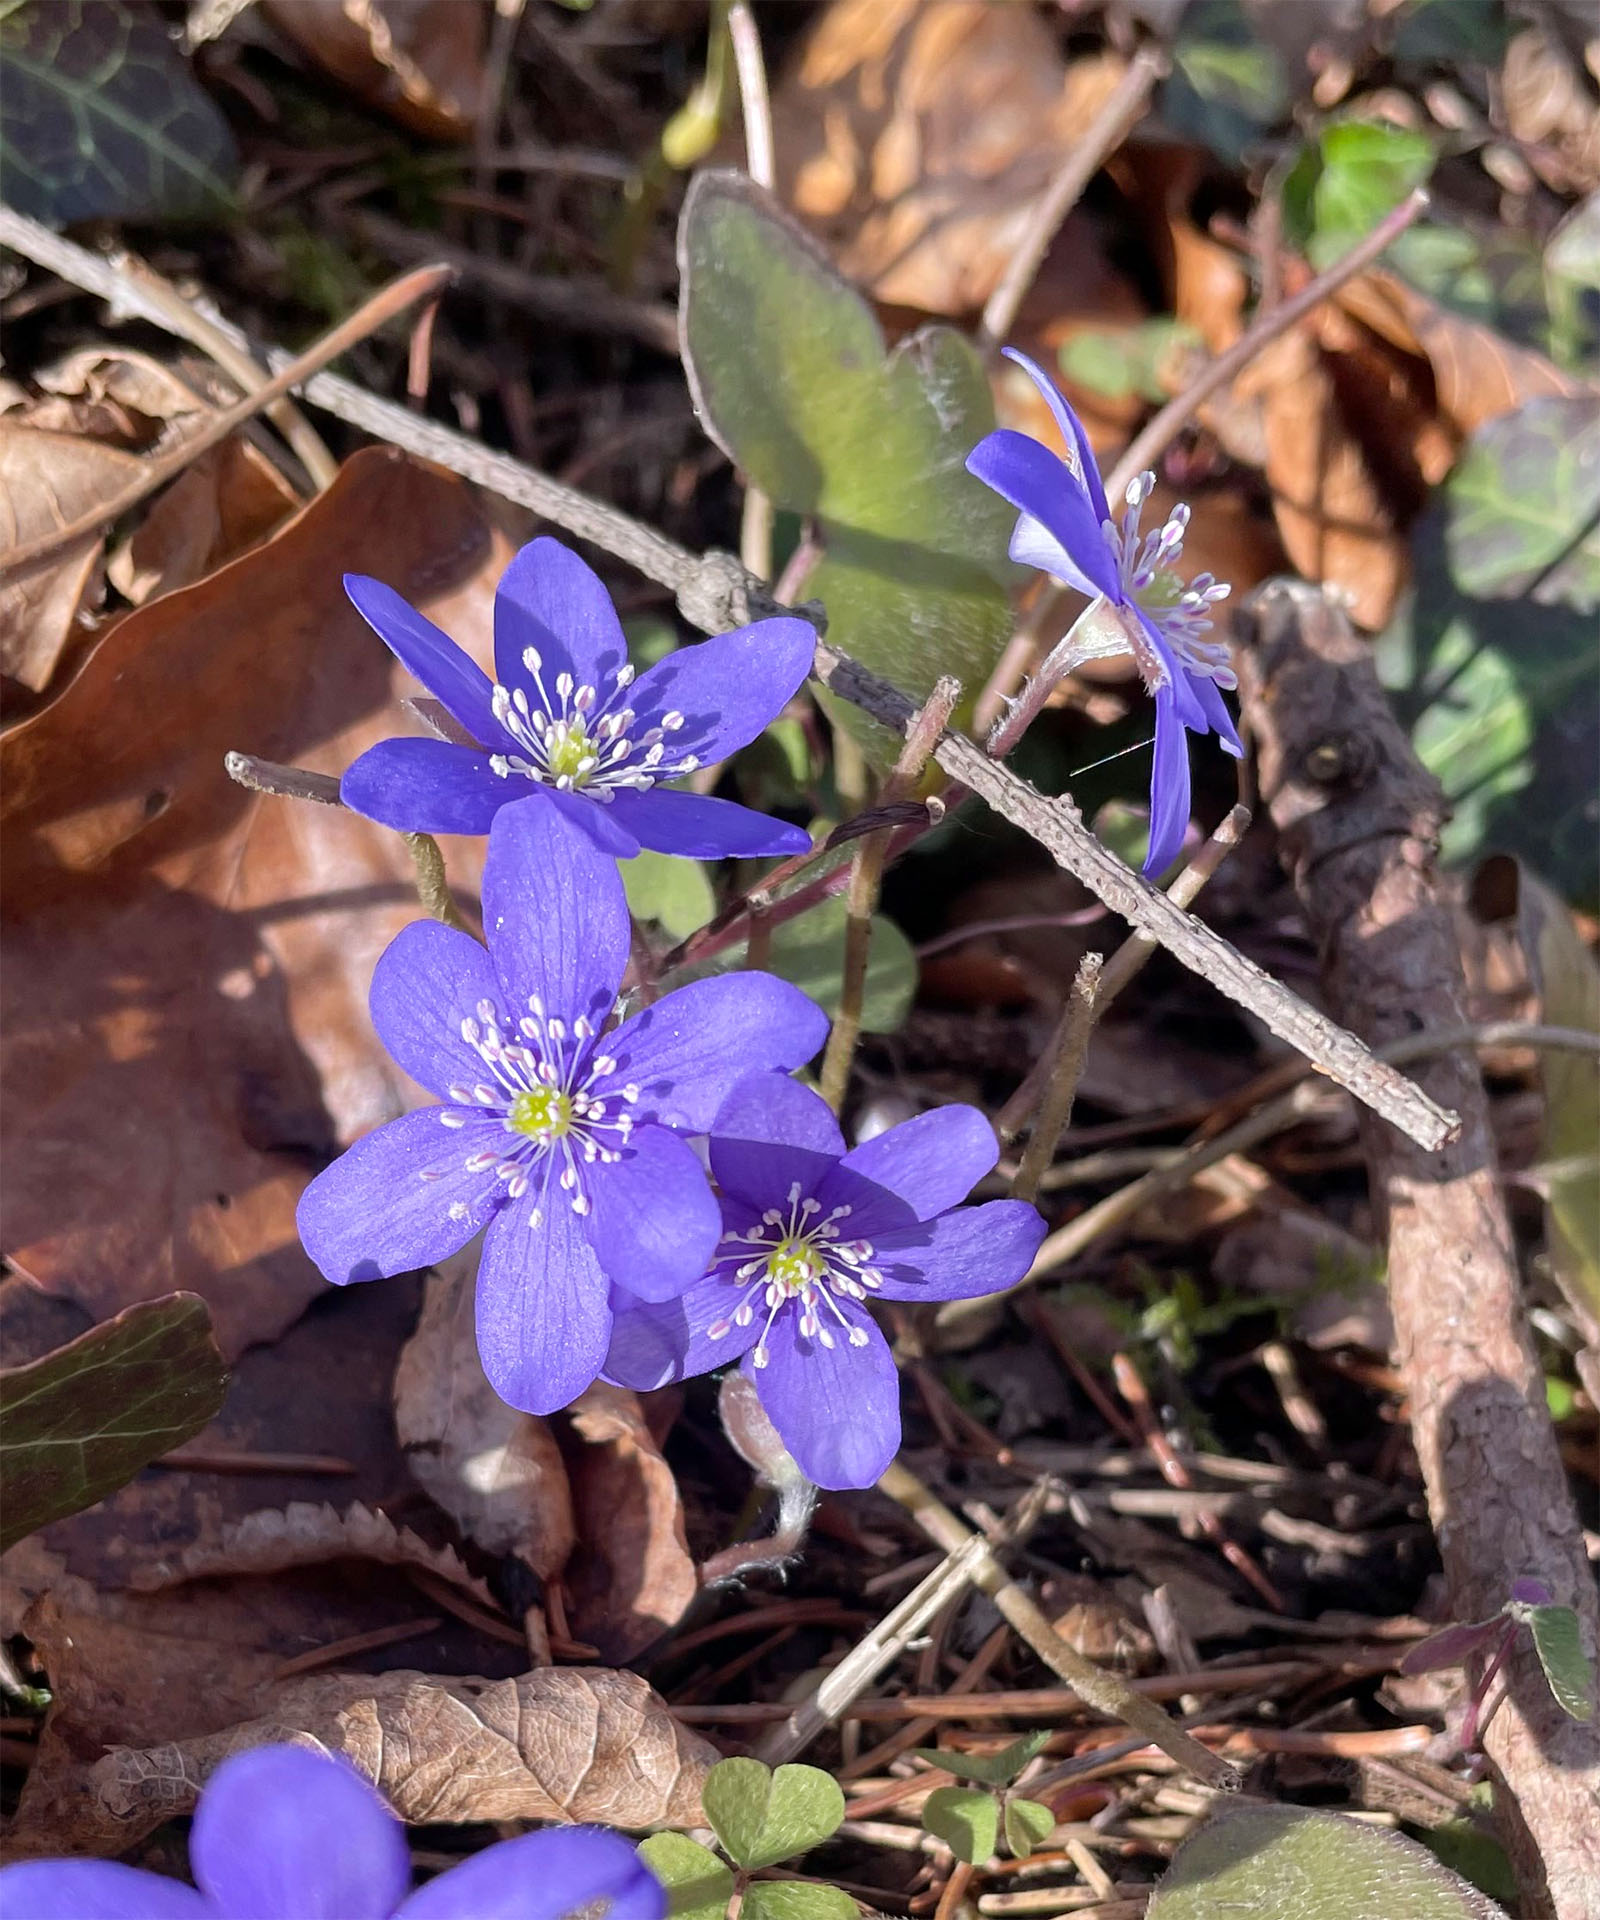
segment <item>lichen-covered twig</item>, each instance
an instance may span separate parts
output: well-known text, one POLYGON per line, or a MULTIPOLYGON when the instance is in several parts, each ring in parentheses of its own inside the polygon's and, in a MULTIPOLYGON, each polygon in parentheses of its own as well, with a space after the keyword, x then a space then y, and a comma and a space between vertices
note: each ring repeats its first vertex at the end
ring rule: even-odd
POLYGON ((1039 1112, 1010 1191, 1015 1198, 1031 1201, 1036 1197, 1042 1175, 1053 1159, 1060 1136, 1069 1121, 1097 1013, 1104 957, 1091 951, 1081 958, 1047 1058, 1048 1076, 1039 1112))

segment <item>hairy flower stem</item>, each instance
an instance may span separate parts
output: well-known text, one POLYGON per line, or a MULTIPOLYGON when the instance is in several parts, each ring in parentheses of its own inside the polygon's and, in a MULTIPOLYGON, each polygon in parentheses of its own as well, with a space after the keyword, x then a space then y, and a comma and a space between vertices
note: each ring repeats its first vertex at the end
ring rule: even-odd
POLYGON ((420 904, 431 917, 458 931, 472 935, 472 930, 454 899, 448 884, 442 855, 436 840, 427 833, 404 833, 403 837, 414 863, 417 892, 420 904))
MULTIPOLYGON (((1236 1792, 1241 1782, 1237 1769, 1191 1736, 1154 1703, 1133 1690, 1122 1678, 1095 1666, 1058 1635, 1040 1609, 1010 1577, 995 1556, 986 1549, 977 1555, 972 1572, 973 1583, 993 1599, 998 1610, 1052 1671, 1081 1697, 1085 1705, 1141 1734, 1191 1774, 1215 1789, 1236 1792)), ((911 1473, 896 1460, 877 1482, 881 1490, 898 1502, 937 1544, 953 1554, 978 1538, 911 1473)))
MULTIPOLYGON (((861 1029, 871 942, 871 924, 893 835, 892 828, 879 828, 859 841, 851 864, 840 1001, 829 1036, 820 1077, 821 1095, 837 1113, 841 1110, 861 1029)), ((931 755, 960 698, 960 683, 950 676, 941 676, 909 727, 902 749, 879 797, 879 806, 894 806, 914 793, 931 755)))
POLYGON ((1104 956, 1091 951, 1082 955, 1049 1053, 1049 1084, 1011 1190, 1012 1198, 1034 1201, 1043 1174, 1053 1159, 1059 1138, 1070 1118, 1096 1015, 1104 956))

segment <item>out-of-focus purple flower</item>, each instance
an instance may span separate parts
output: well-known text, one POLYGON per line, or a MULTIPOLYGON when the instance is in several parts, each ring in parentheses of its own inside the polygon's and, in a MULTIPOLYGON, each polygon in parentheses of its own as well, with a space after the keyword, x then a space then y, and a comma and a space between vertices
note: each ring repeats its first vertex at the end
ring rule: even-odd
POLYGON ((812 665, 816 633, 803 619, 777 616, 678 650, 636 678, 618 617, 602 582, 577 555, 551 538, 539 538, 517 553, 498 584, 494 603, 496 681, 394 591, 370 576, 346 575, 345 589, 359 612, 474 744, 416 738, 385 740, 359 757, 340 782, 342 798, 355 810, 403 831, 483 834, 501 807, 532 792, 543 795, 615 858, 631 858, 643 848, 698 858, 794 853, 810 846, 806 832, 726 801, 663 785, 716 762, 759 735, 803 682, 812 665))
POLYGON ((1093 600, 1103 597, 1123 613, 1122 632, 1156 706, 1156 730, 1146 875, 1164 871, 1181 848, 1189 817, 1190 791, 1187 733, 1216 733, 1225 750, 1239 757, 1244 751, 1219 689, 1237 686, 1224 644, 1204 637, 1211 626, 1210 608, 1230 590, 1203 572, 1185 586, 1176 571, 1189 518, 1189 507, 1179 504, 1161 528, 1141 535, 1141 516, 1156 481, 1148 471, 1128 485, 1121 524, 1113 519, 1095 457, 1082 423, 1041 367, 1009 347, 1005 354, 1028 373, 1051 408, 1070 454, 1067 462, 1027 435, 1006 428, 989 433, 966 459, 967 469, 1020 510, 1010 547, 1012 559, 1047 572, 1093 600))
POLYGON ((665 1920, 666 1892, 626 1839, 610 1830, 580 1827, 539 1831, 490 1846, 410 1894, 411 1864, 403 1827, 374 1788, 341 1757, 281 1744, 241 1752, 221 1763, 202 1794, 190 1834, 190 1861, 197 1887, 113 1862, 82 1859, 30 1861, 0 1869, 0 1909, 16 1920, 559 1920, 592 1909, 604 1920, 665 1920))
POLYGON ((646 1301, 668 1298, 701 1275, 719 1237, 720 1217, 699 1158, 679 1133, 704 1133, 729 1089, 756 1064, 779 1071, 805 1063, 825 1039, 826 1016, 794 986, 755 970, 689 984, 608 1031, 630 944, 628 908, 615 862, 544 803, 528 798, 494 817, 481 887, 488 946, 432 921, 409 925, 389 946, 374 972, 369 1004, 378 1034, 398 1065, 445 1104, 419 1109, 366 1135, 305 1189, 297 1219, 305 1249, 335 1284, 385 1277, 437 1263, 487 1228, 477 1282, 477 1340, 488 1378, 508 1404, 538 1414, 568 1405, 597 1375, 612 1325, 607 1282, 646 1301))
POLYGON ((810 1480, 831 1489, 872 1485, 892 1458, 900 1442, 898 1382, 892 1354, 867 1308, 870 1300, 932 1301, 981 1295, 1010 1287, 1026 1273, 1046 1229, 1031 1205, 1005 1199, 966 1209, 958 1205, 998 1158, 993 1129, 975 1108, 954 1105, 921 1115, 849 1151, 827 1103, 794 1081, 764 1072, 738 1084, 712 1124, 709 1158, 722 1195, 723 1235, 706 1277, 669 1304, 619 1304, 605 1376, 628 1387, 649 1388, 715 1368, 739 1357, 781 1439, 810 1480))

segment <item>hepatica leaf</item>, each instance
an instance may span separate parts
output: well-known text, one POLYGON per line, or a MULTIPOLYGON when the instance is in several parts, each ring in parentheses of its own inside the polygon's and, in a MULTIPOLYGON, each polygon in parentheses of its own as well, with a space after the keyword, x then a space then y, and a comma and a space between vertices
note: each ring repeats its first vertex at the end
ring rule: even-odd
POLYGON ((1541 605, 1565 605, 1586 613, 1600 605, 1600 396, 1542 396, 1481 426, 1473 436, 1445 487, 1446 549, 1454 581, 1463 592, 1492 600, 1528 596, 1541 605))
POLYGON ((41 1526, 93 1504, 131 1479, 142 1467, 205 1427, 221 1407, 227 1377, 202 1299, 182 1292, 131 1307, 32 1364, 0 1371, 0 1473, 5 1489, 0 1551, 41 1526))
POLYGON ((1431 142, 1422 134, 1379 122, 1353 119, 1333 122, 1300 155, 1284 181, 1284 209, 1288 231, 1317 267, 1326 267, 1366 236, 1411 190, 1426 181, 1435 161, 1431 142))
POLYGON ((831 1886, 796 1882, 756 1881, 746 1889, 741 1909, 741 1920, 811 1920, 859 1920, 859 1910, 855 1901, 839 1889, 831 1886))
MULTIPOLYGON (((982 365, 965 339, 949 327, 926 326, 890 351, 870 304, 834 268, 808 234, 764 192, 739 173, 712 170, 692 183, 680 222, 681 328, 685 367, 702 423, 748 478, 779 506, 812 520, 825 553, 803 585, 827 606, 830 640, 915 697, 925 696, 940 674, 954 674, 973 698, 999 656, 1010 629, 1006 590, 1012 510, 964 471, 964 457, 994 422, 982 365)), ((842 717, 882 754, 890 737, 849 709, 842 717)))
POLYGON ((0 174, 6 200, 20 211, 55 226, 84 220, 183 215, 216 207, 236 166, 236 149, 226 121, 178 53, 159 14, 139 0, 40 0, 6 10, 0 20, 0 60, 5 66, 5 112, 0 137, 0 174))
MULTIPOLYGON (((841 999, 847 908, 843 897, 832 896, 774 928, 767 969, 801 989, 834 1018, 841 999)), ((914 998, 918 976, 916 955, 904 933, 892 920, 874 915, 862 1010, 862 1027, 867 1032, 893 1032, 904 1023, 914 998)), ((713 972, 733 971, 744 964, 744 948, 738 945, 715 957, 705 970, 713 972)))
POLYGON ((1221 1920, 1221 1915, 1293 1915, 1295 1920, 1354 1920, 1354 1916, 1382 1915, 1384 1920, 1504 1920, 1502 1909, 1411 1840, 1337 1815, 1286 1807, 1242 1808, 1213 1818, 1180 1847, 1148 1907, 1148 1920, 1221 1920))

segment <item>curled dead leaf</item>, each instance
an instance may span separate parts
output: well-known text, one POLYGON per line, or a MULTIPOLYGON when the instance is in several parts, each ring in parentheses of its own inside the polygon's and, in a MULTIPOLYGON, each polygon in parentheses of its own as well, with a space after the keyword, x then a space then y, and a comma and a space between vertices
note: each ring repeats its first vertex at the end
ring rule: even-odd
POLYGON ((256 546, 278 528, 301 503, 298 495, 265 454, 242 433, 203 454, 153 503, 132 535, 113 553, 107 569, 112 584, 136 607, 195 581, 256 546))
POLYGON ((680 1621, 697 1592, 697 1575, 688 1547, 681 1493, 636 1393, 598 1381, 576 1401, 567 1418, 579 1443, 567 1456, 579 1540, 565 1579, 573 1633, 618 1664, 635 1657, 680 1621))
POLYGON ((574 1520, 566 1467, 546 1420, 510 1408, 488 1384, 477 1351, 474 1292, 475 1262, 457 1255, 429 1279, 421 1318, 398 1363, 394 1387, 396 1429, 413 1475, 468 1538, 490 1554, 513 1554, 545 1581, 560 1575, 574 1547, 574 1520))
POLYGON ((222 1530, 214 1540, 196 1541, 169 1558, 140 1567, 128 1581, 133 1590, 153 1591, 191 1580, 227 1576, 268 1574, 347 1557, 428 1570, 473 1596, 482 1605, 492 1610, 497 1606, 485 1583, 470 1573, 453 1548, 431 1546, 410 1529, 398 1527, 388 1516, 359 1503, 341 1510, 330 1503, 296 1501, 281 1509, 263 1509, 222 1530))
POLYGON ((416 1672, 311 1676, 276 1689, 265 1716, 204 1737, 149 1749, 116 1748, 88 1770, 84 1790, 108 1830, 130 1845, 166 1818, 191 1810, 205 1779, 230 1754, 255 1745, 292 1739, 344 1755, 382 1792, 397 1814, 410 1824, 527 1820, 593 1822, 633 1830, 704 1825, 701 1790, 707 1769, 721 1756, 706 1740, 679 1724, 642 1677, 606 1669, 545 1669, 501 1682, 436 1677, 416 1672))
POLYGON ((458 140, 471 133, 483 82, 486 9, 472 0, 268 0, 267 13, 320 67, 363 100, 417 132, 436 140, 458 140))

